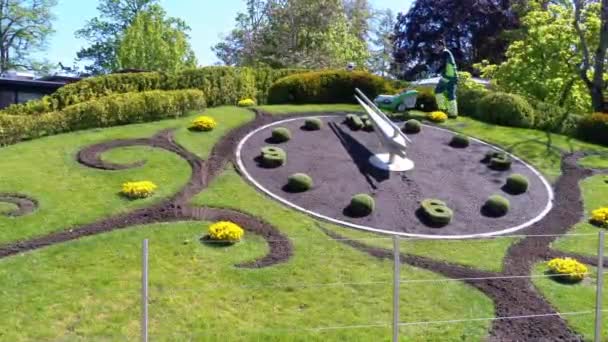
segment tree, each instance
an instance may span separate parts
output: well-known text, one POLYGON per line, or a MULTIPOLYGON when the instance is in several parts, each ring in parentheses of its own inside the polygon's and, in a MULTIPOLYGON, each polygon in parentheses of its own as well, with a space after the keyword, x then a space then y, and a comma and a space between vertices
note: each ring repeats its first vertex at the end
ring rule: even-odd
POLYGON ((373 15, 373 10, 368 0, 343 0, 344 11, 350 24, 350 30, 359 40, 364 41, 368 38, 369 29, 369 22, 373 15))
POLYGON ((593 44, 589 36, 589 31, 595 26, 591 23, 585 25, 585 17, 584 13, 586 8, 596 5, 595 3, 581 0, 574 0, 575 13, 573 23, 578 36, 582 52, 583 60, 579 74, 588 89, 594 111, 601 112, 606 110, 604 94, 607 84, 605 79, 606 63, 606 55, 608 47, 608 0, 601 0, 599 11, 599 26, 599 34, 591 36, 600 38, 593 44), (596 46, 595 53, 590 53, 594 45, 596 46))
POLYGON ((43 50, 49 36, 53 33, 52 22, 54 17, 51 11, 56 4, 56 0, 0 0, 0 73, 10 69, 25 69, 34 70, 46 67, 48 63, 42 63, 34 61, 30 58, 30 53, 43 50))
POLYGON ((160 6, 156 5, 139 13, 120 41, 117 57, 119 67, 126 69, 138 69, 173 72, 184 68, 196 66, 196 59, 188 41, 188 37, 184 31, 186 28, 183 23, 167 18, 165 12, 160 6))
POLYGON ((104 73, 117 69, 117 51, 122 33, 130 26, 140 12, 150 9, 150 7, 158 3, 159 0, 101 0, 97 8, 101 15, 92 19, 87 22, 84 28, 78 30, 75 34, 77 38, 82 38, 88 41, 91 45, 80 50, 77 54, 78 61, 92 61, 92 64, 85 67, 86 70, 94 74, 104 73))
POLYGON ((371 31, 371 37, 370 41, 373 47, 371 53, 371 57, 369 61, 371 70, 383 76, 383 77, 388 75, 391 69, 393 62, 393 40, 394 28, 396 24, 395 16, 391 9, 387 9, 383 11, 378 11, 373 18, 373 27, 371 31))
POLYGON ((473 64, 485 59, 493 63, 498 63, 504 60, 504 53, 509 42, 505 33, 519 27, 518 12, 513 9, 513 5, 520 4, 523 0, 488 0, 484 1, 472 0, 417 0, 407 14, 399 14, 395 31, 394 55, 395 61, 404 71, 402 77, 410 79, 426 69, 427 63, 436 61, 437 57, 433 52, 435 41, 444 38, 455 56, 461 69, 471 71, 473 64))

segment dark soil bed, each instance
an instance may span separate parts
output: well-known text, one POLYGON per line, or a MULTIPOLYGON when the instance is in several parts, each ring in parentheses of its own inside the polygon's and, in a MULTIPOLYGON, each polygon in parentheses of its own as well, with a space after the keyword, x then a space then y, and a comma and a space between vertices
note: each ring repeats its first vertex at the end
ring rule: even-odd
POLYGON ((494 171, 481 162, 487 152, 495 148, 472 139, 469 148, 454 148, 449 145, 454 133, 425 125, 421 133, 409 135, 413 142, 408 148, 408 157, 417 164, 414 170, 402 173, 390 173, 373 168, 367 161, 373 153, 384 151, 375 132, 353 131, 343 122, 343 117, 324 118, 323 130, 317 131, 306 131, 302 129, 304 119, 276 123, 259 131, 243 142, 241 153, 241 163, 247 173, 259 184, 273 194, 314 213, 349 223, 387 231, 393 231, 412 234, 439 235, 466 235, 496 232, 522 225, 538 217, 550 202, 550 194, 542 179, 525 164, 514 159, 512 167, 509 171, 494 171), (286 143, 276 144, 287 152, 287 161, 284 166, 273 169, 261 168, 256 161, 262 147, 272 145, 268 142, 272 129, 280 126, 288 128, 292 134, 292 139, 286 143), (454 212, 454 218, 450 224, 441 228, 434 228, 423 222, 417 213, 421 201, 427 198, 433 198, 445 201, 454 212), (352 196, 359 193, 366 193, 375 197, 376 209, 370 216, 362 218, 347 217, 345 210, 352 196), (498 218, 486 217, 481 209, 487 198, 494 194, 499 194, 510 200, 511 208, 506 216, 498 218), (305 173, 311 176, 315 184, 312 190, 302 193, 290 193, 284 190, 288 177, 295 173, 305 173), (521 173, 530 179, 529 191, 521 195, 512 195, 502 190, 508 176, 514 173, 521 173))

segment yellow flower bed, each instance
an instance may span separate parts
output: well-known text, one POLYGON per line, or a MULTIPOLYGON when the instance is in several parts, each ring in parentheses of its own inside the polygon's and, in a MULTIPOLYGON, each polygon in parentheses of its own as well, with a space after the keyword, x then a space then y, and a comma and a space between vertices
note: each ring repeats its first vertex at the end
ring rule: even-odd
POLYGON ((195 119, 192 123, 192 128, 199 131, 210 131, 214 129, 217 125, 217 123, 212 117, 206 116, 200 116, 195 119))
POLYGON ((255 101, 252 99, 248 98, 239 101, 238 104, 239 107, 250 107, 255 105, 255 101))
POLYGON ((208 235, 211 240, 215 240, 233 243, 240 241, 244 235, 244 231, 241 227, 234 223, 227 221, 220 221, 213 224, 209 227, 208 235))
POLYGON ((604 207, 592 211, 591 218, 592 223, 593 223, 601 227, 608 228, 608 207, 604 207))
POLYGON ((127 182, 122 185, 122 189, 121 194, 129 198, 134 199, 145 198, 150 196, 154 193, 157 188, 155 184, 149 181, 139 181, 137 182, 127 182))
POLYGON ((567 258, 557 258, 550 260, 547 264, 549 268, 551 273, 564 276, 560 278, 573 282, 578 282, 584 279, 588 272, 587 266, 574 259, 566 257, 567 258))
POLYGON ((427 116, 428 119, 433 122, 440 123, 445 122, 448 118, 447 114, 443 113, 445 112, 437 111, 436 111, 429 113, 427 116))

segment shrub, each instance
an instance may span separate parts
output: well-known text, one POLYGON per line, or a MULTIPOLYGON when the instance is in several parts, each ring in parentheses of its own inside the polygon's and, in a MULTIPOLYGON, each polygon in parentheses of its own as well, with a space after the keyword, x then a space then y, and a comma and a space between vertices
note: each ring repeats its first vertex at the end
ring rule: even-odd
POLYGON ((255 105, 255 101, 251 99, 247 98, 249 99, 244 99, 239 101, 238 104, 239 107, 250 107, 255 105))
POLYGON ((304 129, 310 131, 314 131, 319 130, 322 128, 323 124, 322 120, 318 118, 309 118, 305 120, 304 129))
POLYGON ((217 125, 217 123, 214 118, 207 116, 199 116, 192 122, 191 129, 198 131, 210 131, 214 129, 217 125))
POLYGON ((380 77, 367 72, 359 71, 350 72, 343 70, 329 70, 325 71, 319 71, 296 74, 285 77, 276 81, 269 90, 269 103, 273 104, 294 103, 355 103, 354 94, 355 88, 358 88, 370 98, 375 98, 377 95, 385 93, 392 93, 394 90, 390 82, 380 77))
POLYGON ((500 171, 504 171, 510 169, 512 163, 511 159, 507 153, 498 151, 489 151, 485 156, 483 160, 484 163, 488 163, 488 166, 492 169, 500 171))
POLYGON ((287 158, 286 152, 282 149, 278 147, 266 146, 261 149, 261 166, 269 168, 275 168, 284 165, 286 161, 286 156, 287 158))
POLYGON ((371 132, 375 129, 373 124, 370 118, 365 118, 362 120, 363 124, 363 130, 367 132, 371 132))
POLYGON ((458 110, 461 115, 469 116, 474 117, 478 117, 477 108, 478 108, 478 104, 483 97, 488 94, 488 90, 481 88, 482 89, 476 88, 471 89, 463 87, 458 87, 458 110))
POLYGON ((351 200, 348 210, 349 215, 356 217, 362 217, 367 216, 371 214, 375 208, 375 203, 374 199, 370 196, 366 194, 359 194, 354 196, 351 200))
POLYGON ((279 143, 288 142, 291 138, 291 134, 290 130, 284 127, 273 128, 271 138, 272 142, 279 143))
POLYGON ((523 175, 519 174, 514 174, 509 176, 507 180, 505 185, 505 189, 508 193, 513 194, 521 194, 525 193, 528 189, 529 185, 529 181, 527 177, 523 175))
POLYGON ((518 127, 534 127, 535 121, 535 114, 534 110, 526 100, 526 99, 520 96, 512 94, 500 92, 490 92, 481 99, 477 106, 476 117, 480 120, 500 125, 518 127))
POLYGON ((470 142, 469 137, 465 135, 459 134, 455 135, 454 135, 450 143, 450 146, 458 148, 465 148, 469 146, 470 142))
POLYGON ((347 125, 352 129, 350 130, 359 130, 363 128, 365 126, 361 117, 355 114, 348 114, 346 117, 346 121, 347 125))
POLYGON ((446 121, 447 121, 448 117, 444 112, 439 111, 436 111, 432 112, 427 115, 427 119, 433 122, 438 123, 442 123, 446 121))
POLYGON ((578 135, 580 138, 588 141, 605 145, 608 145, 608 113, 594 113, 583 118, 580 122, 578 128, 578 135))
POLYGON ((433 224, 443 226, 448 224, 451 222, 453 215, 453 211, 449 208, 445 202, 439 200, 433 199, 426 199, 421 202, 421 209, 425 219, 429 220, 433 224))
POLYGON ((488 199, 484 205, 483 209, 486 214, 493 217, 498 217, 503 216, 507 214, 510 208, 510 204, 509 200, 499 195, 493 195, 488 199))
POLYGON ((415 134, 420 132, 422 127, 421 123, 417 120, 413 119, 409 119, 411 120, 406 121, 402 129, 403 132, 409 134, 415 134))
POLYGON ((547 264, 550 273, 559 276, 555 279, 574 283, 582 281, 588 273, 587 267, 583 264, 572 258, 567 257, 565 258, 555 258, 549 261, 547 264))
POLYGON ((219 221, 209 226, 208 232, 208 236, 210 240, 211 240, 233 244, 240 241, 244 234, 244 230, 238 225, 232 222, 226 221, 219 221))
POLYGON ((135 123, 154 121, 182 116, 188 111, 202 109, 205 105, 205 98, 201 90, 179 90, 177 91, 151 91, 113 95, 67 107, 60 111, 36 115, 6 115, 0 114, 0 127, 3 132, 1 138, 4 144, 10 144, 29 139, 66 132, 92 128, 100 128, 135 123))
POLYGON ((158 187, 152 182, 148 181, 138 181, 136 182, 125 182, 122 186, 121 194, 126 197, 132 199, 139 199, 148 197, 152 195, 158 187))
POLYGON ((534 127, 541 130, 563 134, 572 135, 576 134, 576 131, 580 120, 580 116, 568 112, 566 109, 553 104, 540 101, 533 98, 527 99, 535 111, 535 123, 534 127))
POLYGON ((435 95, 433 89, 427 88, 420 88, 416 89, 419 93, 417 97, 416 104, 415 108, 420 111, 429 112, 437 111, 439 109, 437 104, 435 95))
POLYGON ((292 175, 288 179, 287 186, 287 190, 291 192, 303 192, 307 191, 311 189, 313 185, 313 181, 311 177, 306 174, 302 173, 297 173, 292 175))
POLYGON ((608 228, 608 207, 603 207, 605 208, 600 208, 592 211, 591 218, 591 223, 592 223, 600 227, 607 228, 608 228))

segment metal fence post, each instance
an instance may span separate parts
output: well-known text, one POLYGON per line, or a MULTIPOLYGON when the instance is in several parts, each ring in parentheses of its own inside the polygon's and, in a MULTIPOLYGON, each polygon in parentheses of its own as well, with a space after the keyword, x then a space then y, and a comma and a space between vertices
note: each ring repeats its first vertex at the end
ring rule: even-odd
POLYGON ((605 234, 604 230, 600 230, 598 240, 598 261, 597 272, 596 295, 596 301, 595 324, 595 331, 594 342, 601 342, 602 330, 602 316, 603 302, 602 298, 603 294, 603 277, 604 247, 604 240, 605 234))
POLYGON ((142 303, 141 332, 141 336, 142 342, 148 342, 148 239, 144 239, 142 247, 142 288, 141 299, 142 303))
POLYGON ((399 342, 399 320, 400 312, 399 314, 400 300, 400 269, 401 265, 400 260, 399 236, 393 236, 394 272, 393 276, 394 280, 393 285, 393 335, 392 342, 399 342))

